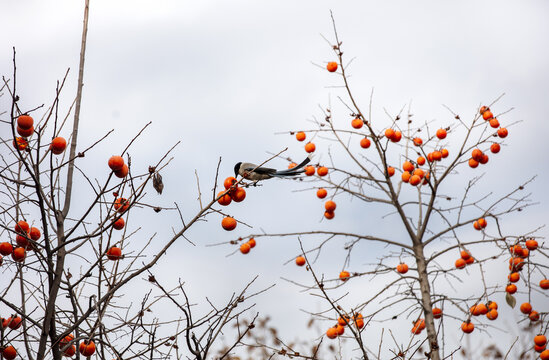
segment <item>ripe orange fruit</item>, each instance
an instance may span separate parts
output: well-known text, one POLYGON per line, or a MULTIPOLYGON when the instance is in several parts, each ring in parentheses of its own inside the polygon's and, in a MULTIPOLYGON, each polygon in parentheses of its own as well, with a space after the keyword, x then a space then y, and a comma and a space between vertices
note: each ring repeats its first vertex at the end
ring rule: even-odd
POLYGON ((442 158, 447 158, 449 156, 449 152, 445 147, 444 149, 441 149, 440 153, 441 151, 442 158))
POLYGON ((130 204, 128 200, 124 198, 117 198, 114 203, 114 209, 121 213, 125 212, 128 208, 129 208, 130 204))
POLYGON ((463 322, 461 326, 462 331, 467 334, 473 332, 474 330, 474 324, 470 322, 463 322))
POLYGON ((536 311, 531 311, 529 315, 529 318, 531 322, 537 322, 540 318, 540 316, 538 312, 536 311))
POLYGON ((30 230, 29 234, 31 238, 31 239, 36 241, 40 239, 41 235, 41 233, 39 229, 35 227, 32 227, 30 230))
POLYGON ((466 260, 465 261, 467 265, 474 263, 475 260, 474 257, 471 256, 471 257, 466 260))
POLYGON ((21 137, 16 137, 14 141, 13 139, 13 146, 18 149, 20 150, 24 150, 27 148, 28 144, 28 142, 25 138, 21 137))
POLYGON ((541 352, 540 355, 539 354, 541 360, 549 360, 549 350, 545 350, 541 352))
POLYGON ((483 156, 483 152, 479 149, 477 148, 472 151, 471 156, 473 159, 479 162, 482 158, 483 156))
POLYGON ((10 318, 11 320, 8 325, 9 327, 10 328, 14 330, 19 328, 22 324, 22 318, 18 316, 13 317, 15 318, 10 318))
POLYGON ((17 262, 23 262, 26 256, 26 252, 25 248, 21 247, 16 247, 13 251, 11 255, 12 255, 12 259, 17 262))
POLYGON ((490 320, 496 320, 498 316, 498 311, 496 309, 492 309, 487 312, 486 317, 490 320))
POLYGON ((486 164, 489 160, 489 159, 488 155, 484 154, 483 155, 480 161, 478 162, 481 164, 486 164))
POLYGON ((335 339, 337 336, 337 331, 335 327, 330 327, 326 332, 327 337, 331 339, 335 339))
POLYGON ((304 141, 306 137, 306 134, 303 132, 301 131, 296 133, 296 139, 301 142, 302 141, 304 141))
POLYGON ((438 319, 442 317, 442 310, 440 308, 435 307, 432 309, 433 315, 433 317, 436 319, 438 319))
POLYGON ((124 178, 128 175, 129 171, 129 168, 125 163, 122 168, 120 170, 114 171, 115 176, 119 178, 124 178))
POLYGON ((424 165, 426 161, 424 157, 420 156, 419 158, 418 156, 416 163, 417 161, 417 164, 421 166, 422 165, 424 165))
POLYGON ((486 228, 487 224, 487 222, 484 218, 480 218, 477 220, 480 227, 482 228, 486 228))
POLYGON ((327 191, 323 188, 321 188, 317 190, 317 194, 316 192, 318 198, 322 199, 326 197, 327 195, 327 191))
POLYGON ((539 346, 543 346, 546 345, 547 341, 547 340, 546 336, 542 335, 543 334, 539 334, 534 337, 534 343, 539 346))
POLYGON ((400 141, 402 137, 402 133, 401 132, 397 130, 398 131, 395 131, 393 136, 389 139, 393 142, 398 142, 400 141))
POLYGON ((538 242, 536 240, 532 239, 528 239, 525 243, 526 247, 530 250, 536 250, 538 246, 538 242))
POLYGON ((343 326, 339 324, 337 324, 336 327, 336 331, 338 336, 343 335, 344 331, 344 326, 343 326))
POLYGON ((388 176, 391 177, 395 174, 395 170, 394 168, 389 166, 387 169, 388 176))
POLYGON ((228 192, 225 195, 221 196, 226 191, 222 191, 217 194, 217 197, 222 196, 218 199, 218 203, 223 206, 225 206, 229 205, 232 201, 232 199, 228 192))
POLYGON ((392 139, 394 137, 395 133, 395 131, 393 129, 389 128, 387 129, 386 129, 384 133, 385 135, 388 139, 392 139))
POLYGON ((120 218, 114 222, 113 227, 114 229, 119 230, 123 229, 125 224, 125 222, 123 218, 120 218))
POLYGON ((328 62, 327 66, 326 67, 329 72, 335 72, 337 70, 338 66, 337 62, 328 62))
POLYGON ((512 294, 516 293, 517 289, 517 286, 514 284, 508 284, 506 287, 506 292, 510 294, 512 294))
POLYGON ((517 272, 512 272, 512 273, 508 275, 508 280, 512 283, 518 282, 520 278, 520 274, 517 272))
POLYGON ((95 346, 94 342, 90 340, 91 341, 85 341, 79 344, 79 351, 83 356, 88 357, 94 354, 95 352, 95 346))
POLYGON ((508 136, 508 131, 507 129, 502 127, 498 129, 497 134, 500 138, 504 138, 508 136))
POLYGON ((354 118, 351 123, 352 127, 356 129, 360 129, 363 125, 363 121, 361 119, 357 118, 354 118))
POLYGON ((371 143, 371 142, 368 138, 364 137, 366 138, 361 139, 360 144, 361 147, 366 149, 370 147, 371 143))
POLYGON ((406 171, 404 171, 401 176, 401 178, 403 182, 408 183, 411 177, 411 176, 410 172, 406 171))
POLYGON ((110 260, 114 260, 112 261, 118 260, 120 259, 122 255, 121 253, 121 249, 115 246, 112 246, 107 252, 107 258, 110 260))
POLYGON ((446 138, 447 134, 447 131, 445 129, 441 128, 437 130, 436 135, 439 139, 443 139, 446 138))
POLYGON ((310 142, 305 145, 305 150, 307 153, 311 153, 315 151, 316 147, 314 143, 313 143, 310 142))
POLYGON ((15 232, 21 234, 27 234, 29 231, 30 230, 29 225, 26 221, 22 220, 21 220, 17 222, 15 226, 15 232))
POLYGON ((362 329, 364 326, 364 321, 363 317, 360 313, 353 315, 353 319, 358 329, 362 329))
POLYGON ((467 260, 471 257, 471 256, 470 252, 466 250, 462 250, 460 253, 462 259, 466 261, 467 260))
POLYGON ((486 111, 490 109, 489 108, 485 106, 481 106, 480 110, 479 111, 481 115, 486 111))
POLYGON ((530 314, 532 311, 532 307, 530 303, 526 302, 520 305, 520 311, 525 314, 530 314))
POLYGON ((409 268, 407 264, 403 263, 399 263, 396 268, 399 273, 403 274, 407 273, 409 268))
POLYGON ((229 177, 227 177, 224 181, 224 186, 226 190, 230 188, 235 184, 237 183, 237 179, 231 176, 229 177))
POLYGON ((251 247, 249 243, 242 243, 240 247, 240 251, 242 254, 246 254, 250 252, 251 247))
POLYGON ((421 178, 423 178, 425 176, 425 172, 421 169, 420 168, 416 168, 413 172, 412 175, 416 175, 420 177, 421 178))
POLYGON ((231 191, 231 198, 236 202, 241 202, 245 199, 246 195, 246 193, 245 189, 241 187, 237 187, 237 188, 231 191))
POLYGON ((63 351, 63 355, 67 357, 72 357, 76 352, 76 346, 74 345, 72 345, 63 351))
POLYGON ((549 289, 549 279, 542 279, 539 284, 542 289, 545 289, 543 290, 549 289))
POLYGON ((16 130, 17 130, 17 133, 23 137, 30 137, 34 132, 34 127, 32 127, 28 129, 23 129, 18 126, 16 130))
POLYGON ((71 334, 70 334, 61 339, 59 343, 59 347, 61 348, 65 346, 71 342, 73 339, 74 341, 74 336, 71 334))
POLYGON ((333 219, 335 216, 335 212, 333 211, 325 211, 324 213, 324 217, 329 220, 333 219))
POLYGON ((302 256, 298 256, 295 260, 295 261, 298 266, 302 266, 306 264, 306 260, 305 257, 302 256))
POLYGON ((421 146, 423 142, 421 138, 417 137, 413 139, 413 144, 416 146, 421 146))
POLYGON ((465 260, 464 260, 461 258, 460 258, 455 261, 455 266, 457 269, 461 269, 465 268, 466 264, 465 260))
POLYGON ((433 151, 432 153, 432 157, 434 161, 440 161, 442 158, 442 153, 439 151, 433 151))
POLYGON ((27 237, 20 235, 16 235, 16 242, 18 246, 27 249, 25 248, 30 248, 28 239, 27 238, 27 237))
POLYGON ((323 176, 327 175, 328 173, 328 169, 327 167, 321 166, 322 167, 318 167, 317 172, 318 175, 322 177, 323 176))
POLYGON ((489 120, 493 118, 493 116, 492 112, 488 109, 489 110, 484 111, 482 114, 484 120, 489 120))
POLYGON ((26 115, 22 115, 17 118, 17 126, 22 129, 25 130, 27 130, 33 127, 34 122, 32 117, 28 115, 24 114, 26 115))
POLYGON ((494 301, 489 301, 487 304, 488 309, 491 310, 496 309, 497 311, 498 307, 498 306, 496 302, 494 301))
POLYGON ((305 167, 305 173, 307 176, 311 176, 315 174, 316 171, 315 170, 314 166, 309 165, 305 167))
POLYGON ((429 162, 433 162, 434 161, 433 154, 432 152, 431 152, 427 154, 427 159, 429 162))
POLYGON ((501 148, 500 144, 496 143, 493 143, 490 148, 491 152, 495 154, 495 153, 499 153, 499 152, 501 148))
POLYGON ((114 155, 116 156, 111 156, 108 161, 108 165, 113 171, 117 171, 122 169, 125 163, 124 164, 124 159, 120 156, 118 156, 114 155))
POLYGON ((62 137, 57 137, 52 140, 52 141, 50 145, 50 149, 53 153, 54 154, 58 155, 62 153, 63 153, 66 148, 67 144, 66 140, 62 137))
POLYGON ((6 256, 12 254, 13 250, 13 246, 8 242, 3 242, 1 243, 0 244, 0 254, 4 256, 6 256))
POLYGON ((250 245, 250 248, 254 248, 256 245, 256 240, 254 238, 250 238, 247 243, 250 245))
MULTIPOLYGON (((535 345, 534 346, 534 350, 538 353, 542 353, 545 349, 546 351, 546 345, 541 346, 535 345)), ((541 360, 541 357, 540 358, 541 360)))
POLYGON ((17 356, 17 352, 13 346, 9 345, 3 349, 2 354, 5 360, 13 360, 17 356))
POLYGON ((410 177, 409 182, 412 186, 417 186, 421 181, 421 177, 415 174, 410 177))
POLYGON ((498 122, 497 118, 493 118, 489 120, 489 123, 492 128, 498 128, 500 125, 499 120, 498 122))
POLYGON ((402 167, 404 171, 413 172, 414 168, 414 165, 409 161, 405 161, 402 167))
POLYGON ((233 217, 227 216, 222 219, 222 226, 224 230, 230 231, 234 230, 236 228, 237 222, 233 217))
POLYGON ((334 201, 330 200, 327 200, 325 204, 325 210, 329 212, 333 212, 336 208, 336 203, 334 201))
POLYGON ((297 166, 297 163, 293 162, 292 162, 288 165, 288 169, 289 169, 293 168, 297 166))
POLYGON ((469 158, 469 163, 468 161, 470 167, 473 168, 474 168, 478 167, 479 163, 479 162, 471 158, 470 160, 469 158))
POLYGON ((345 281, 350 278, 350 273, 347 271, 341 271, 339 275, 339 277, 341 281, 345 281))
POLYGON ((426 326, 425 321, 422 317, 421 319, 419 319, 415 322, 414 327, 415 327, 420 331, 424 330, 426 326))

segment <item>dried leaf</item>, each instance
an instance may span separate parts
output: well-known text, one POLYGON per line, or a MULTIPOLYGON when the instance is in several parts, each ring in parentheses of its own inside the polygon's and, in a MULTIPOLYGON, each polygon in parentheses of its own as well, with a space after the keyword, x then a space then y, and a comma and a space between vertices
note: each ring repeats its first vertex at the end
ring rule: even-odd
POLYGON ((509 306, 513 308, 516 306, 516 301, 515 297, 508 293, 506 293, 506 301, 509 306))
POLYGON ((162 180, 162 177, 158 172, 153 175, 153 186, 156 191, 161 195, 164 187, 162 180))

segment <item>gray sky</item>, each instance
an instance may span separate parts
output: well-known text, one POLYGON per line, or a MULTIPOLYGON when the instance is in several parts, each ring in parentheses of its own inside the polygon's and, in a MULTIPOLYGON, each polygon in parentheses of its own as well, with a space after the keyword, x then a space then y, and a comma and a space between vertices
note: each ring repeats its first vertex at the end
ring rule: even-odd
MULTIPOLYGON (((359 103, 366 108, 373 87, 373 120, 381 129, 389 123, 383 109, 394 115, 411 102, 415 119, 443 124, 454 122, 443 103, 466 119, 471 119, 479 105, 491 102, 503 93, 507 94, 493 108, 496 114, 515 108, 500 118, 502 125, 522 121, 508 128, 510 134, 501 156, 493 156, 482 190, 503 194, 535 174, 539 176, 530 189, 539 205, 510 220, 510 224, 536 226, 546 223, 549 173, 544 156, 549 150, 543 134, 549 133, 546 110, 549 91, 549 25, 546 20, 549 4, 545 1, 383 1, 230 1, 121 1, 91 0, 80 145, 85 147, 113 127, 116 135, 85 159, 90 170, 103 164, 105 158, 120 151, 146 122, 154 122, 143 138, 130 152, 135 165, 145 169, 177 141, 182 141, 169 168, 164 172, 165 194, 152 200, 168 207, 177 200, 187 217, 197 211, 195 169, 199 172, 202 192, 211 190, 218 158, 222 156, 221 177, 229 176, 236 161, 262 162, 271 154, 288 147, 287 155, 298 161, 305 156, 301 145, 288 135, 274 135, 278 132, 314 128, 308 120, 321 116, 318 106, 326 107, 331 102, 340 118, 347 119, 349 113, 338 104, 340 78, 317 67, 335 59, 331 49, 319 34, 333 40, 329 9, 333 11, 347 61, 354 59, 348 69, 359 103)), ((257 309, 274 317, 274 324, 286 331, 288 339, 306 332, 307 315, 298 309, 317 310, 326 306, 281 280, 280 276, 310 283, 305 270, 282 264, 296 255, 299 248, 296 239, 273 239, 260 242, 249 256, 225 256, 234 250, 228 246, 208 248, 203 245, 226 241, 248 233, 242 226, 230 234, 222 231, 217 217, 211 216, 207 224, 201 224, 189 234, 198 247, 182 241, 172 249, 157 271, 167 271, 166 281, 185 280, 198 303, 205 295, 221 296, 240 287, 255 274, 260 274, 259 287, 278 283, 267 297, 258 299, 257 309), (282 310, 271 299, 288 299, 282 310)), ((82 1, 52 1, 9 1, 1 4, 0 68, 3 75, 11 74, 11 46, 16 46, 21 103, 28 108, 51 101, 56 82, 70 66, 71 70, 63 104, 71 102, 75 87, 81 31, 82 1)), ((318 224, 321 212, 312 192, 292 192, 306 187, 295 182, 274 180, 248 192, 247 201, 229 208, 229 212, 253 226, 252 232, 271 232, 343 227, 357 229, 367 220, 353 216, 359 204, 346 205, 342 199, 335 220, 318 224)), ((318 265, 329 277, 340 271, 345 254, 338 243, 330 248, 334 256, 320 257, 318 265)), ((177 216, 165 214, 150 223, 144 238, 156 231, 167 236, 171 225, 177 227, 177 216)), ((352 261, 353 271, 375 260, 375 256, 358 256, 352 261)), ((284 168, 287 163, 276 159, 271 165, 284 168)), ((316 160, 327 161, 327 155, 318 153, 316 160)), ((321 334, 315 331, 306 334, 313 337, 321 334)))

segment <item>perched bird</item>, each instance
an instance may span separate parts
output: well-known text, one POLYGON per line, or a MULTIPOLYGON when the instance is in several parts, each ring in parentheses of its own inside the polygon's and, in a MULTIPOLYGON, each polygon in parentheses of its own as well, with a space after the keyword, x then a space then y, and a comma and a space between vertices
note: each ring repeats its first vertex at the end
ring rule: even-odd
POLYGON ((260 167, 256 165, 251 163, 247 163, 239 162, 235 165, 234 169, 236 178, 239 174, 244 178, 249 180, 256 181, 268 179, 275 177, 293 177, 300 174, 304 172, 303 167, 311 161, 311 157, 309 156, 303 161, 298 165, 290 169, 282 170, 277 170, 272 168, 260 167))

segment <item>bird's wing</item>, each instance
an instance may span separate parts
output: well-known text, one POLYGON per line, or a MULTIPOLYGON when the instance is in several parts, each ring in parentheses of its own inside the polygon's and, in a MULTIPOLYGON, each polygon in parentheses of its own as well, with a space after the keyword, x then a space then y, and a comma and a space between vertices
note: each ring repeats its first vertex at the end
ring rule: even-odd
POLYGON ((276 172, 276 169, 263 167, 257 167, 257 165, 250 163, 243 163, 240 167, 242 171, 249 172, 253 171, 254 172, 258 174, 262 174, 267 175, 272 174, 276 172))

